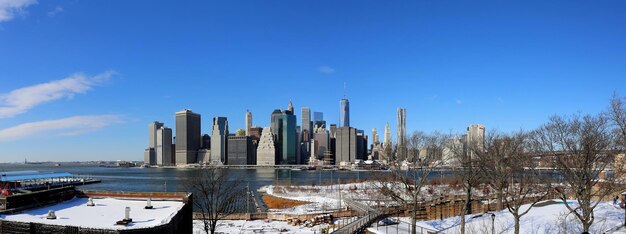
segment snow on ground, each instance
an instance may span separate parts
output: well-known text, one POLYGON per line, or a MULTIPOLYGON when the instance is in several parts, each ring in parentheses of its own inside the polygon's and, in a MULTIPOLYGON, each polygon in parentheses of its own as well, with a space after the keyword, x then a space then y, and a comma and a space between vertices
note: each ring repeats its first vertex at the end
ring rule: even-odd
POLYGON ((337 185, 321 186, 277 186, 271 185, 263 187, 259 190, 270 195, 282 198, 301 201, 309 202, 311 203, 287 209, 275 210, 270 211, 289 214, 306 214, 317 213, 329 210, 335 210, 339 208, 346 208, 346 203, 339 200, 344 199, 352 199, 356 200, 363 199, 368 199, 379 196, 377 191, 373 182, 366 182, 362 183, 357 183, 337 185))
MULTIPOLYGON (((582 227, 578 221, 569 211, 560 200, 552 200, 552 204, 540 207, 533 207, 529 213, 521 218, 520 229, 520 233, 581 233, 582 227)), ((590 231, 592 233, 603 233, 617 226, 623 225, 624 215, 624 210, 619 208, 608 202, 603 202, 596 207, 594 212, 595 220, 590 231)), ((447 218, 449 219, 439 220, 421 221, 417 223, 418 226, 417 231, 419 234, 422 227, 425 232, 431 230, 446 233, 460 233, 460 217, 447 218)), ((491 214, 474 214, 465 216, 468 222, 466 228, 467 233, 491 233, 492 221, 491 214)), ((514 229, 514 223, 513 216, 506 210, 496 212, 495 227, 495 233, 513 233, 514 229)), ((402 223, 400 225, 382 226, 377 227, 375 225, 367 230, 377 234, 386 233, 409 233, 409 227, 410 219, 406 218, 401 218, 402 223)), ((576 204, 576 201, 568 201, 569 204, 576 204)), ((529 206, 523 206, 521 210, 525 210, 529 206)), ((617 233, 626 233, 626 232, 614 232, 617 233)))
MULTIPOLYGON (((287 225, 287 222, 277 221, 267 222, 263 220, 248 221, 242 220, 225 220, 223 221, 219 221, 216 228, 217 233, 233 234, 264 233, 296 233, 309 234, 321 233, 321 229, 327 227, 327 225, 321 225, 311 228, 287 225)), ((194 220, 194 227, 193 234, 201 234, 205 233, 202 221, 194 220)))
POLYGON ((148 210, 144 209, 147 201, 135 200, 124 200, 111 198, 97 199, 92 199, 97 206, 91 207, 86 205, 88 198, 74 198, 74 199, 51 206, 33 209, 10 215, 0 215, 0 220, 24 222, 30 222, 55 225, 62 225, 77 226, 86 228, 109 229, 131 229, 152 227, 167 223, 185 205, 181 202, 171 201, 152 201, 152 205, 154 209, 148 210), (118 221, 124 219, 125 213, 125 207, 131 207, 130 216, 134 221, 128 226, 124 226, 114 225, 118 221), (57 217, 54 221, 46 219, 49 210, 54 210, 57 217))

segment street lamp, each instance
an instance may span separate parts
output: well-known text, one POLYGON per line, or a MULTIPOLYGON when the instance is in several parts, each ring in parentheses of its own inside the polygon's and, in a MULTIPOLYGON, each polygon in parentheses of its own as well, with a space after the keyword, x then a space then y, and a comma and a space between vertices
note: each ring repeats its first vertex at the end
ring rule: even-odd
POLYGON ((492 222, 492 234, 495 234, 495 219, 496 215, 493 213, 491 214, 492 222))

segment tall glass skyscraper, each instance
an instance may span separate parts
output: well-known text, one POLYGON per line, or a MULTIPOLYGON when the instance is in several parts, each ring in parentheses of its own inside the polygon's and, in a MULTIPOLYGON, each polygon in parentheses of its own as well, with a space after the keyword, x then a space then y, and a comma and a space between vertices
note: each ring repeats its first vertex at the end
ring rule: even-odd
POLYGON ((349 100, 346 98, 340 100, 340 126, 338 127, 349 127, 350 125, 350 115, 349 100))

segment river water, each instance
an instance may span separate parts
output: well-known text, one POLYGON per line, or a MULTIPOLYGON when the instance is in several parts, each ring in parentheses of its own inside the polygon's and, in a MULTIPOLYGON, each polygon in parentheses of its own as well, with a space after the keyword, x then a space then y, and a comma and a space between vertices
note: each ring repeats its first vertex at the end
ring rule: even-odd
MULTIPOLYGON (((81 186, 81 189, 90 190, 158 192, 162 191, 179 192, 185 191, 183 183, 197 169, 151 168, 110 168, 91 165, 71 164, 56 166, 44 164, 0 164, 0 171, 16 171, 33 170, 43 172, 68 172, 76 175, 93 177, 103 181, 99 183, 81 186)), ((276 184, 310 185, 329 184, 332 180, 335 184, 338 180, 343 182, 367 179, 381 172, 363 171, 324 171, 308 170, 300 171, 285 169, 272 169, 261 168, 257 169, 229 169, 232 175, 245 181, 253 190, 266 185, 276 184)), ((448 172, 433 172, 430 177, 435 178, 446 177, 452 173, 448 172)))

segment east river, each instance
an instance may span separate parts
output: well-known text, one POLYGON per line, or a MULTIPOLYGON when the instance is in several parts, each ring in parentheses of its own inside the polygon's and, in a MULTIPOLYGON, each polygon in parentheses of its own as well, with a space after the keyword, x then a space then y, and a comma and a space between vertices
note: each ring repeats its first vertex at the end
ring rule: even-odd
MULTIPOLYGON (((134 191, 155 192, 166 191, 170 192, 177 191, 184 191, 184 181, 197 169, 151 168, 111 168, 88 165, 72 164, 57 166, 46 164, 0 164, 0 172, 7 171, 28 171, 33 170, 41 172, 68 172, 78 176, 85 176, 100 179, 101 183, 92 184, 81 186, 81 189, 92 190, 121 191, 134 191)), ((254 190, 266 185, 278 184, 308 185, 329 184, 332 180, 333 184, 340 180, 342 183, 370 178, 384 172, 364 171, 330 171, 308 170, 272 169, 261 168, 257 169, 229 169, 233 177, 240 178, 254 190)), ((430 175, 433 179, 444 178, 451 174, 450 172, 434 172, 430 175)))

